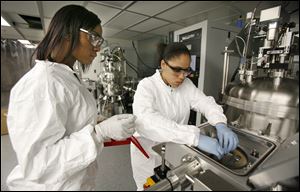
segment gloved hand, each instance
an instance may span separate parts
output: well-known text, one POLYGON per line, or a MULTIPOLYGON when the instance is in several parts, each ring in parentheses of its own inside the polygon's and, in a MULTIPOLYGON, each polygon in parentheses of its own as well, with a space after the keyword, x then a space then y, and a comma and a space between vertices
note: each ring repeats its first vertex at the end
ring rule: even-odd
POLYGON ((208 136, 202 135, 200 133, 199 138, 199 142, 197 147, 202 150, 206 152, 214 155, 217 156, 218 159, 221 159, 224 154, 224 152, 222 148, 219 144, 217 140, 217 139, 208 136))
POLYGON ((111 138, 115 140, 120 140, 128 138, 132 136, 135 131, 135 127, 134 129, 135 124, 136 116, 131 114, 118 114, 120 115, 115 115, 111 117, 96 125, 95 124, 95 129, 98 140, 104 140, 100 138, 107 138, 105 137, 111 138))
POLYGON ((226 154, 235 149, 236 149, 237 146, 239 142, 237 135, 230 129, 228 128, 226 124, 222 123, 218 123, 217 125, 216 123, 217 134, 217 138, 218 136, 219 143, 222 147, 225 153, 226 154))

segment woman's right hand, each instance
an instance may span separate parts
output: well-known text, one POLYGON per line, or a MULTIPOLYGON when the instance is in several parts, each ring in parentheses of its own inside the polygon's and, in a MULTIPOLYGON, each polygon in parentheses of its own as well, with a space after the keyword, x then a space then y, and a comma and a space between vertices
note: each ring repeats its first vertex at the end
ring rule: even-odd
POLYGON ((199 138, 199 142, 197 147, 202 150, 206 152, 214 155, 219 159, 221 159, 224 154, 224 150, 223 149, 220 145, 217 139, 209 137, 210 136, 201 135, 200 133, 199 138))

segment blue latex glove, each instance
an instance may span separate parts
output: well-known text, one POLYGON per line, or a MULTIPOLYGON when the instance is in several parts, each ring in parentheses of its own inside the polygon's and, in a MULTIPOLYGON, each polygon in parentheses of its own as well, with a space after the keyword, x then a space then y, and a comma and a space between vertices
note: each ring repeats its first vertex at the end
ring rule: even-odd
POLYGON ((203 135, 200 134, 199 137, 199 142, 197 147, 202 150, 206 152, 214 155, 218 157, 218 159, 221 159, 224 154, 224 150, 222 148, 219 144, 217 140, 218 139, 213 138, 203 135))
POLYGON ((237 135, 229 128, 228 128, 226 124, 222 123, 218 123, 217 125, 216 123, 217 135, 219 142, 223 149, 225 153, 226 154, 235 149, 236 149, 237 146, 239 142, 237 135))

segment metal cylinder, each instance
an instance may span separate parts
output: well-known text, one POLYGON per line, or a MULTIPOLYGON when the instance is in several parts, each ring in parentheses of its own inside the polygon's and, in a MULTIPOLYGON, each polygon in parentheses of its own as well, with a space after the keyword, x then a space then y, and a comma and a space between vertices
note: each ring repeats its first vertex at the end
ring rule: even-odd
POLYGON ((186 174, 190 176, 194 176, 198 174, 200 172, 201 168, 200 160, 195 157, 184 157, 185 159, 189 159, 188 161, 184 162, 179 166, 169 171, 167 175, 167 179, 164 179, 157 183, 151 187, 146 189, 145 191, 165 191, 177 188, 180 184, 181 187, 185 187, 192 183, 187 179, 186 174))
POLYGON ((222 86, 221 93, 224 94, 224 92, 227 82, 228 65, 228 60, 229 62, 228 58, 228 54, 227 49, 229 47, 225 47, 224 54, 224 58, 223 71, 222 86))
POLYGON ((229 84, 225 91, 224 101, 227 106, 225 113, 229 123, 239 128, 246 129, 259 133, 264 133, 270 123, 273 125, 268 136, 280 139, 284 139, 299 131, 299 86, 298 81, 290 79, 276 77, 272 78, 258 78, 253 80, 251 84, 246 83, 246 84, 229 84))

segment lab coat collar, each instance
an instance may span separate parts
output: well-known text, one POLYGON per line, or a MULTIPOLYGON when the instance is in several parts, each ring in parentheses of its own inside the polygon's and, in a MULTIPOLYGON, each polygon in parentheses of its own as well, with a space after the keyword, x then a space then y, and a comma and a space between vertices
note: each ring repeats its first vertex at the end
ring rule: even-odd
POLYGON ((70 67, 65 64, 62 63, 52 62, 48 60, 35 60, 36 63, 41 63, 50 65, 54 65, 63 70, 65 70, 72 73, 76 74, 77 73, 70 68, 70 67))
POLYGON ((173 88, 165 83, 163 80, 159 69, 157 69, 155 75, 154 73, 154 77, 160 82, 160 85, 161 83, 163 87, 168 90, 173 91, 177 89, 175 88, 173 88))

